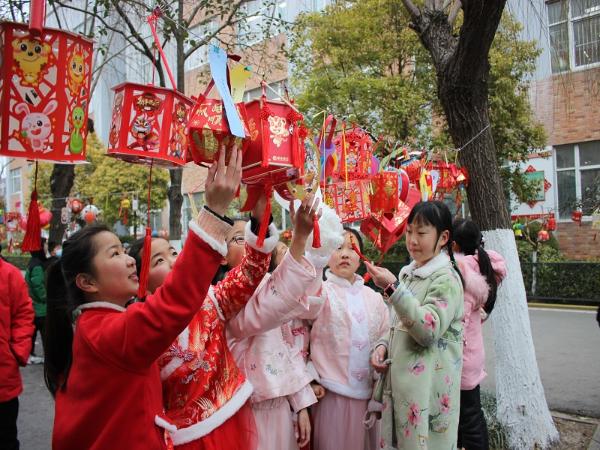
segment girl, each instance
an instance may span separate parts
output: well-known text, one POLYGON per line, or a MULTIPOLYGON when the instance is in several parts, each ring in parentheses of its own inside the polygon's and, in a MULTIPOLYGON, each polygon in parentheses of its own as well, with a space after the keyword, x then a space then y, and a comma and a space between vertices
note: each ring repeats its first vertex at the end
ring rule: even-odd
MULTIPOLYGON (((252 392, 252 387, 236 364, 228 346, 225 336, 225 324, 241 310, 252 295, 269 267, 270 254, 278 242, 278 234, 274 225, 269 226, 270 236, 261 248, 256 245, 257 235, 265 200, 264 196, 256 205, 250 223, 236 222, 227 238, 228 249, 225 259, 227 265, 233 268, 224 279, 211 288, 202 308, 159 361, 166 413, 173 426, 168 428, 177 449, 209 449, 246 450, 256 448, 256 428, 251 408, 247 402, 252 392)), ((161 285, 168 276, 177 256, 164 240, 156 239, 152 242, 152 251, 149 278, 149 291, 161 285)), ((129 253, 135 257, 142 258, 137 246, 129 253)))
POLYGON ((449 209, 441 202, 420 202, 409 213, 406 237, 406 245, 413 262, 401 269, 399 282, 389 270, 366 263, 376 285, 384 289, 384 295, 392 307, 393 314, 389 335, 377 347, 371 358, 372 365, 379 371, 387 370, 383 384, 383 396, 386 404, 382 414, 382 448, 419 449, 456 449, 459 408, 460 380, 462 361, 462 333, 463 295, 460 275, 457 271, 452 251, 452 219, 449 209), (388 370, 386 356, 391 362, 388 370))
POLYGON ((463 326, 464 330, 463 359, 460 399, 460 416, 458 432, 458 448, 463 447, 469 450, 489 449, 487 428, 480 401, 480 384, 486 375, 484 368, 485 356, 482 328, 481 309, 487 314, 491 313, 495 303, 498 285, 506 275, 506 267, 503 259, 498 253, 484 250, 482 233, 473 221, 460 219, 454 222, 454 250, 457 254, 457 262, 465 281, 463 326))
POLYGON ((38 364, 43 363, 44 358, 36 355, 35 348, 35 344, 38 331, 43 343, 44 337, 44 328, 46 313, 46 301, 45 274, 49 262, 47 258, 45 249, 46 245, 46 239, 41 237, 41 249, 39 250, 30 252, 31 256, 25 275, 25 280, 29 289, 29 295, 32 300, 35 314, 34 324, 35 330, 32 337, 31 354, 29 358, 29 363, 34 364, 38 364))
POLYGON ((231 226, 221 218, 234 196, 241 178, 241 153, 233 151, 229 166, 225 167, 223 155, 209 170, 206 185, 207 206, 189 226, 192 230, 180 258, 164 285, 142 303, 135 303, 125 310, 124 306, 138 290, 138 278, 134 259, 126 255, 117 236, 101 225, 87 226, 65 242, 62 258, 50 268, 47 287, 48 300, 45 368, 45 381, 56 401, 52 448, 56 450, 104 449, 125 448, 166 449, 164 430, 155 425, 165 426, 166 421, 160 416, 163 410, 159 370, 156 360, 167 348, 199 309, 225 250, 225 237, 231 226), (200 261, 204 270, 196 270, 200 261))
POLYGON ((314 424, 314 449, 319 450, 358 450, 378 448, 377 429, 367 432, 363 425, 363 420, 372 391, 372 373, 369 363, 369 356, 376 342, 384 336, 389 327, 388 309, 379 294, 364 285, 362 277, 355 274, 361 263, 352 245, 358 245, 362 251, 362 241, 359 234, 350 228, 345 230, 343 244, 331 256, 324 286, 325 302, 312 326, 310 337, 311 360, 320 378, 320 383, 328 392, 312 409, 314 424))
POLYGON ((296 215, 292 205, 290 210, 295 228, 289 252, 284 244, 280 243, 274 252, 272 259, 272 276, 268 276, 246 307, 228 325, 228 333, 234 346, 233 351, 237 360, 254 387, 251 403, 257 425, 260 450, 298 450, 310 441, 310 424, 307 408, 318 401, 309 384, 314 378, 307 366, 308 329, 301 319, 319 310, 320 297, 316 297, 320 290, 323 264, 319 265, 316 253, 330 252, 341 243, 341 232, 331 236, 329 224, 333 221, 329 216, 333 215, 341 231, 341 223, 333 211, 325 206, 320 223, 322 245, 319 250, 309 250, 308 259, 316 262, 314 267, 303 255, 312 227, 312 219, 301 208, 296 215), (294 423, 297 414, 297 431, 294 423))

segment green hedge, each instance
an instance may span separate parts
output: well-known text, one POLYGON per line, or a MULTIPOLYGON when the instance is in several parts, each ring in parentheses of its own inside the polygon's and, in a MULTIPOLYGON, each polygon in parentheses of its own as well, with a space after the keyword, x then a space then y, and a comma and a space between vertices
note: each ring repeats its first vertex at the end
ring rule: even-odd
POLYGON ((31 257, 30 255, 12 256, 3 255, 4 258, 10 263, 14 265, 20 269, 21 270, 26 270, 28 264, 31 257))

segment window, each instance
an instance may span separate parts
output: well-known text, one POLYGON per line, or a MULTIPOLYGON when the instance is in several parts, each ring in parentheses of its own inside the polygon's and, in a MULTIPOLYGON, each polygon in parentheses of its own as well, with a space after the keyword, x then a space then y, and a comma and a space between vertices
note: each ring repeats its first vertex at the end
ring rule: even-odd
MULTIPOLYGON (((285 87, 287 80, 283 80, 278 82, 269 83, 269 87, 272 89, 266 88, 265 92, 267 99, 272 100, 280 100, 285 93, 285 87)), ((252 100, 260 98, 262 94, 262 87, 258 87, 253 89, 245 91, 244 101, 248 102, 252 100)))
POLYGON ((547 4, 549 35, 551 50, 551 65, 553 73, 558 73, 563 71, 600 63, 600 0, 559 0, 547 4))
POLYGON ((600 141, 592 141, 583 143, 555 146, 555 152, 557 172, 558 205, 560 219, 570 218, 571 213, 575 208, 576 203, 580 200, 582 204, 583 214, 587 216, 591 215, 598 202, 600 182, 600 141))
POLYGON ((190 29, 189 41, 186 42, 185 47, 185 53, 192 47, 201 42, 205 42, 205 44, 197 48, 185 61, 185 69, 186 71, 195 69, 208 63, 208 54, 210 37, 217 30, 217 26, 215 22, 211 20, 210 22, 196 26, 190 29))
POLYGON ((9 179, 10 193, 13 194, 20 193, 21 191, 21 169, 19 168, 14 168, 16 169, 11 169, 9 175, 9 179))
POLYGON ((258 43, 264 39, 263 31, 262 10, 263 9, 262 0, 252 0, 242 5, 243 16, 244 18, 238 23, 238 42, 240 45, 251 46, 258 43))

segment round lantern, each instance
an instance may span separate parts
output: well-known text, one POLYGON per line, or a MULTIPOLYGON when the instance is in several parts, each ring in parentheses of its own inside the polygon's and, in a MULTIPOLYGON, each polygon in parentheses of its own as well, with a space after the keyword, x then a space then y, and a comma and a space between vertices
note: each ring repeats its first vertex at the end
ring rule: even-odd
POLYGON ((39 215, 40 219, 40 226, 43 228, 49 225, 52 218, 52 213, 48 210, 42 206, 40 205, 39 211, 40 211, 39 215))
POLYGON ((0 25, 0 40, 3 44, 0 69, 2 127, 0 127, 0 154, 10 157, 23 157, 29 159, 69 162, 85 161, 85 145, 87 137, 87 120, 92 70, 93 42, 76 34, 60 30, 44 28, 33 31, 28 25, 3 21, 0 25))
POLYGON ((69 205, 70 203, 70 208, 73 214, 79 214, 82 210, 84 206, 83 202, 79 199, 75 198, 70 200, 69 205))
POLYGON ((581 225, 582 217, 583 216, 582 211, 573 211, 571 217, 572 221, 573 221, 580 224, 578 225, 581 225))
POLYGON ((83 208, 83 209, 80 216, 86 223, 90 224, 96 221, 99 211, 97 207, 93 205, 88 205, 83 208))
POLYGON ((126 82, 113 88, 115 93, 109 137, 109 143, 108 154, 123 160, 136 163, 155 163, 166 167, 181 166, 185 165, 188 142, 186 128, 193 101, 175 90, 147 85, 126 82))
POLYGON ((548 231, 555 231, 556 229, 556 221, 554 216, 552 216, 548 219, 546 227, 548 231))
POLYGON ((545 242, 549 240, 550 238, 549 232, 547 230, 543 229, 539 231, 537 237, 538 242, 545 242))

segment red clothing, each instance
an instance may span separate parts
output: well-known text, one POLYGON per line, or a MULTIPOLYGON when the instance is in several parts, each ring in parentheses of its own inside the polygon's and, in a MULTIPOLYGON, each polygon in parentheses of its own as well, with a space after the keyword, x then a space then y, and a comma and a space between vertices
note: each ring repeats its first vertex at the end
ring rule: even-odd
MULTIPOLYGON (((251 235, 249 223, 246 230, 246 253, 240 265, 229 271, 225 279, 212 288, 201 309, 188 326, 159 361, 167 417, 178 427, 171 435, 176 446, 195 441, 197 450, 205 448, 204 439, 210 439, 210 434, 235 415, 247 401, 252 392, 252 387, 238 367, 228 347, 225 335, 225 322, 235 316, 250 299, 268 269, 271 251, 278 241, 278 236, 274 227, 270 229, 271 236, 259 251, 252 246, 257 237, 251 235)), ((222 449, 237 450, 223 445, 222 449)))
POLYGON ((174 267, 161 287, 143 303, 136 303, 125 309, 117 305, 103 302, 88 303, 79 308, 81 315, 77 318, 73 346, 73 362, 65 389, 57 392, 53 439, 53 450, 165 449, 164 430, 154 424, 159 423, 164 427, 164 421, 157 417, 163 410, 159 370, 156 360, 168 347, 198 310, 208 290, 212 278, 222 258, 213 248, 223 251, 223 237, 229 226, 225 224, 218 238, 204 235, 210 227, 219 228, 215 223, 219 219, 202 212, 198 220, 202 229, 196 232, 203 240, 191 232, 174 267), (200 263, 203 270, 197 270, 200 263))
POLYGON ((0 258, 0 402, 6 402, 19 396, 23 389, 18 365, 25 366, 31 349, 31 337, 34 331, 34 312, 27 285, 19 269, 0 258))

